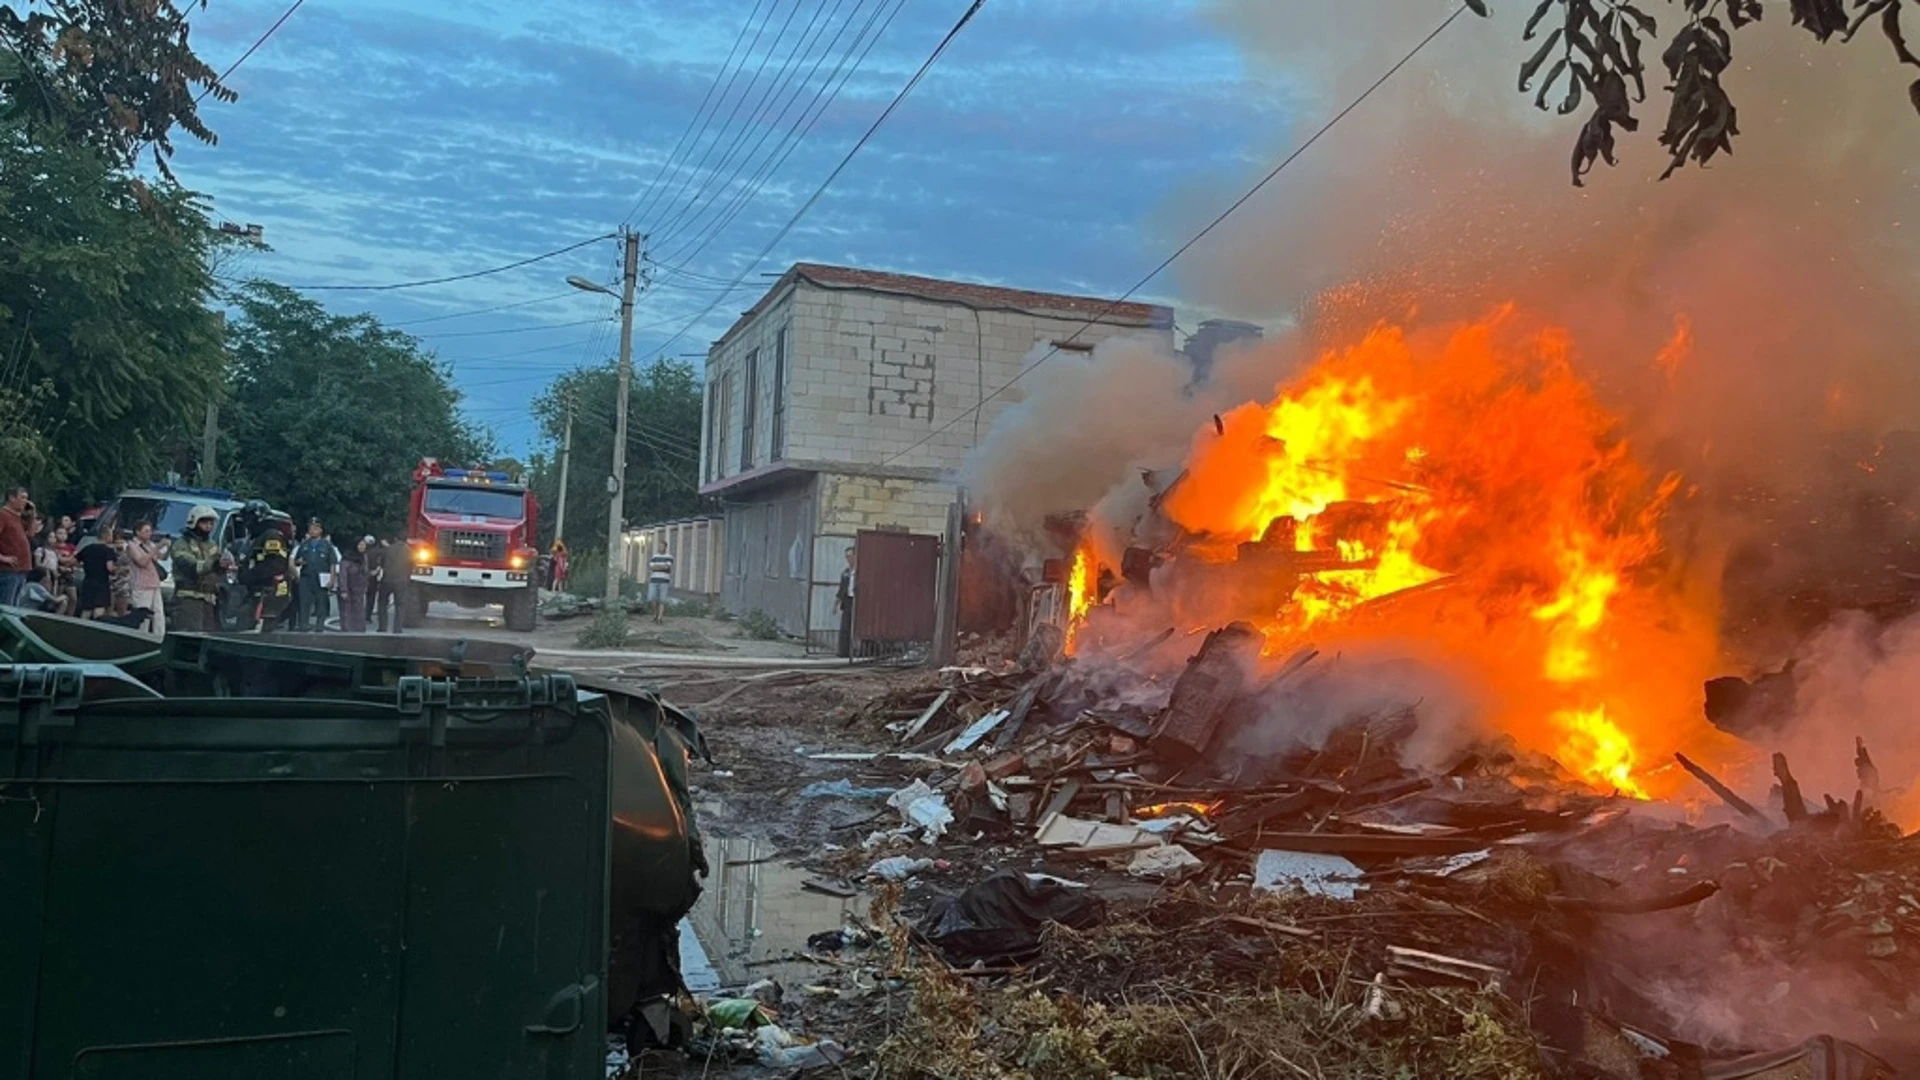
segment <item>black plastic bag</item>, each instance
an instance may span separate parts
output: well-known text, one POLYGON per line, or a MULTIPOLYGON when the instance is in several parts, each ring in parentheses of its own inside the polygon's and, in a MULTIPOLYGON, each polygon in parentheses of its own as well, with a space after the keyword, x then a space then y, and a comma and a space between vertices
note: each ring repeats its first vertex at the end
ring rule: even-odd
POLYGON ((1003 869, 980 881, 957 896, 936 901, 915 928, 921 938, 941 951, 949 962, 961 966, 1027 961, 1037 955, 1042 926, 1051 921, 1079 930, 1097 924, 1104 914, 1102 902, 1085 888, 1064 884, 1054 879, 1003 869))

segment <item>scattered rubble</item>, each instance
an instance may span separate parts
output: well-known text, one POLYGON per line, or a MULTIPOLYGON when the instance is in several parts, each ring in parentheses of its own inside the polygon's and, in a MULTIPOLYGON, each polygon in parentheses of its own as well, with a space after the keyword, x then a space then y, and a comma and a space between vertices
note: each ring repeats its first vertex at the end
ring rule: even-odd
MULTIPOLYGON (((1066 660, 1034 670, 945 669, 936 680, 878 697, 854 717, 893 737, 900 752, 863 757, 865 783, 892 772, 920 803, 951 810, 940 852, 963 866, 964 850, 1082 869, 1073 888, 1004 867, 928 911, 914 937, 933 951, 896 972, 913 980, 918 1011, 878 1059, 911 1044, 916 1055, 977 1053, 948 1042, 926 1010, 965 1006, 1028 1039, 1019 1055, 1073 1051, 1105 1067, 1071 1075, 1121 1075, 1141 1024, 1186 1026, 1190 1037, 1255 1022, 1240 1009, 1267 1009, 1263 1024, 1297 1021, 1308 1069, 1268 1061, 1245 1076, 1358 1075, 1399 1053, 1401 1064, 1485 1051, 1423 1075, 1637 1077, 1894 1076, 1893 1067, 1860 1047, 1919 1053, 1920 836, 1904 837, 1873 808, 1879 782, 1864 747, 1855 747, 1862 787, 1849 799, 1803 796, 1784 757, 1776 758, 1777 790, 1758 806, 1694 762, 1679 762, 1746 821, 1692 826, 1574 782, 1552 764, 1485 747, 1432 772, 1408 768, 1398 750, 1416 727, 1411 708, 1351 718, 1321 741, 1258 759, 1220 751, 1234 711, 1283 680, 1313 678, 1319 658, 1305 649, 1258 688, 1239 675, 1246 636, 1231 626, 1211 635, 1171 685, 1066 660), (1415 1052, 1407 1040, 1421 1032, 1454 1040, 1452 1048, 1415 1052), (1038 984, 1050 1004, 1028 1023, 1015 1019, 1038 984), (1128 957, 1124 973, 1083 955, 1112 948, 1128 957), (991 945, 954 946, 979 926, 992 926, 991 945), (1076 900, 1070 919, 1053 914, 1039 898, 1076 900), (1177 1016, 1138 1012, 1156 993, 1177 1016), (1132 878, 1149 890, 1143 898, 1112 883, 1132 878)), ((1246 1032, 1194 1063, 1254 1060, 1246 1032)))

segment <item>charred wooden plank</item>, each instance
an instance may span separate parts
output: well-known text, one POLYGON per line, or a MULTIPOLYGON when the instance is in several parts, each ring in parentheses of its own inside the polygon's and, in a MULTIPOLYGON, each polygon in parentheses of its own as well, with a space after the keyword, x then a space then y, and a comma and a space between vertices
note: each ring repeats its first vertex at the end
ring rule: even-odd
POLYGON ((1051 678, 1051 673, 1042 673, 1029 680, 1007 707, 1008 715, 993 745, 996 750, 1004 750, 1010 747, 1018 737, 1043 687, 1051 678))
POLYGON ((1720 891, 1720 887, 1716 882, 1709 880, 1696 883, 1681 891, 1640 898, 1583 898, 1553 895, 1546 897, 1546 902, 1557 910, 1590 912, 1608 914, 1640 914, 1658 912, 1686 906, 1703 901, 1720 891))
POLYGON ((1711 790, 1731 807, 1750 818, 1771 824, 1770 819, 1761 811, 1748 802, 1704 768, 1681 753, 1675 752, 1675 759, 1682 767, 1711 790))
POLYGON ((1355 856, 1403 857, 1458 854, 1487 846, 1485 839, 1477 836, 1445 836, 1386 834, 1295 833, 1263 833, 1258 840, 1260 848, 1315 853, 1328 853, 1355 856))
POLYGON ((1333 798, 1328 792, 1313 787, 1302 791, 1256 805, 1236 810, 1218 819, 1215 824, 1216 831, 1223 837, 1231 838, 1252 832, 1269 821, 1309 811, 1333 798))
POLYGON ((899 740, 903 742, 913 739, 921 733, 932 719, 945 705, 952 695, 953 690, 943 690, 918 716, 902 733, 899 740))
POLYGON ((1065 781, 1055 792, 1040 814, 1041 819, 1065 813, 1080 792, 1083 783, 1078 779, 1070 778, 1065 781))
POLYGON ((1153 749, 1176 766, 1191 763, 1205 752, 1217 730, 1222 712, 1246 689, 1247 673, 1265 638, 1251 624, 1236 622, 1210 633, 1177 681, 1159 727, 1153 737, 1153 749))
POLYGON ((1784 812, 1789 824, 1799 823, 1809 816, 1800 787, 1791 772, 1786 756, 1780 752, 1775 752, 1772 756, 1772 767, 1773 773, 1781 789, 1784 812))
POLYGON ((1856 751, 1855 766, 1860 790, 1864 792, 1867 798, 1877 800, 1880 790, 1880 778, 1877 768, 1869 754, 1862 737, 1856 736, 1856 751))
POLYGON ((1128 663, 1146 655, 1159 646, 1172 638, 1175 632, 1174 627, 1169 627, 1147 641, 1123 654, 1117 659, 1122 663, 1128 663))

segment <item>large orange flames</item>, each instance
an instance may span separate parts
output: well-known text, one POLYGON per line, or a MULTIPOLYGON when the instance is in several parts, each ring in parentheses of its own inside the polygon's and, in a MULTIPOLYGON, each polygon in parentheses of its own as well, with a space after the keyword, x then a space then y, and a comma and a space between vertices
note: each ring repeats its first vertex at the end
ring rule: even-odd
MULTIPOLYGON (((1329 351, 1266 404, 1245 403, 1196 434, 1183 478, 1167 493, 1160 509, 1188 535, 1168 578, 1176 620, 1197 629, 1244 617, 1268 632, 1270 652, 1388 640, 1416 642, 1466 670, 1485 691, 1493 722, 1527 749, 1548 753, 1593 785, 1645 798, 1666 788, 1670 754, 1708 737, 1700 712, 1700 686, 1716 653, 1712 605, 1691 594, 1662 542, 1660 523, 1679 487, 1677 477, 1656 478, 1635 461, 1613 418, 1574 370, 1565 332, 1532 325, 1505 307, 1483 321, 1419 335, 1384 325, 1351 347, 1329 351)), ((1075 563, 1076 582, 1091 574, 1083 548, 1075 563)))

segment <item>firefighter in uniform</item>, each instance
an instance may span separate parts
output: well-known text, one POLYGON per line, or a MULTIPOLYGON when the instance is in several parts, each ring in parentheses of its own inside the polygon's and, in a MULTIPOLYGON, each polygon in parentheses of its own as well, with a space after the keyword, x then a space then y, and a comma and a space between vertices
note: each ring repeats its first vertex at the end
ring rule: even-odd
POLYGON ((174 628, 190 632, 207 632, 220 630, 217 605, 225 575, 225 555, 213 535, 218 520, 216 512, 205 506, 196 506, 190 509, 188 527, 171 549, 173 575, 176 582, 174 628))
POLYGON ((284 540, 275 532, 267 534, 257 545, 252 562, 242 575, 242 582, 256 599, 259 606, 259 629, 264 632, 280 629, 293 599, 289 565, 284 540))

